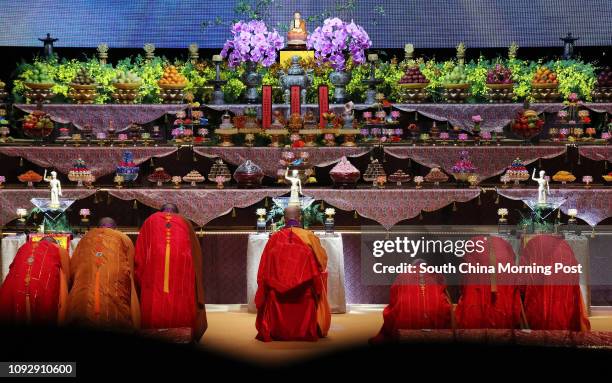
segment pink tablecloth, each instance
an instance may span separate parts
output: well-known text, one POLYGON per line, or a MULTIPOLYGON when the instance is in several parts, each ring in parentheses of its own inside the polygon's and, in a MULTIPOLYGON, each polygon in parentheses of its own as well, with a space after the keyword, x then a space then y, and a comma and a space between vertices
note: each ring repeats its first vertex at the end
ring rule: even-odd
POLYGON ((401 158, 410 158, 424 166, 431 167, 438 166, 450 174, 453 166, 458 160, 462 151, 467 151, 472 162, 478 168, 477 173, 482 180, 498 175, 504 172, 507 167, 518 157, 527 164, 531 163, 540 158, 553 158, 565 153, 566 146, 464 146, 400 146, 389 146, 384 149, 387 154, 401 158))
MULTIPOLYGON (((465 202, 477 197, 481 193, 479 189, 394 189, 379 190, 375 189, 353 190, 323 189, 304 189, 304 194, 343 210, 356 211, 363 216, 379 223, 388 229, 398 222, 418 216, 421 211, 435 211, 454 202, 465 202)), ((232 189, 170 189, 109 189, 109 193, 113 196, 124 200, 131 200, 135 199, 144 204, 156 208, 167 202, 174 203, 180 206, 182 214, 199 225, 203 226, 215 218, 228 213, 235 207, 242 208, 250 206, 268 197, 280 196, 287 193, 287 189, 252 189, 248 190, 232 189)))
MULTIPOLYGON (((568 199, 560 208, 563 213, 567 214, 568 209, 573 208, 577 209, 577 217, 583 220, 591 226, 595 226, 600 222, 612 216, 612 189, 604 188, 593 188, 589 189, 551 189, 550 197, 562 197, 568 199)), ((507 198, 524 201, 537 198, 537 189, 497 189, 498 194, 507 198)))
POLYGON ((579 154, 584 157, 597 161, 604 161, 612 162, 612 146, 608 145, 603 146, 579 146, 579 154))
MULTIPOLYGON (((35 206, 29 201, 33 198, 42 198, 50 196, 50 190, 42 188, 34 189, 24 189, 0 189, 0 228, 18 217, 16 213, 16 208, 24 208, 29 211, 35 206)), ((77 200, 87 198, 95 193, 95 189, 64 189, 62 198, 68 198, 77 200)))
MULTIPOLYGON (((218 147, 194 147, 194 151, 202 156, 211 157, 218 157, 222 159, 226 162, 235 165, 240 165, 248 159, 259 165, 267 176, 276 177, 277 171, 281 166, 279 162, 282 152, 288 150, 283 148, 253 147, 232 147, 228 148, 218 147)), ((368 153, 371 149, 367 147, 318 147, 314 148, 302 148, 290 150, 296 153, 301 152, 306 152, 310 155, 309 160, 311 164, 320 167, 328 166, 340 160, 343 156, 352 157, 358 157, 368 153)))
MULTIPOLYGON (((173 114, 186 108, 186 105, 158 104, 102 104, 86 105, 64 104, 45 104, 42 109, 51 116, 52 120, 61 123, 72 123, 77 129, 82 129, 84 125, 90 125, 94 133, 106 131, 111 123, 117 131, 122 131, 126 129, 130 123, 143 124, 149 123, 160 118, 166 114, 173 114)), ((17 104, 15 107, 24 111, 30 113, 36 109, 36 105, 32 104, 17 104)))
POLYGON ((312 197, 316 200, 323 200, 327 203, 343 210, 356 211, 362 216, 373 220, 388 229, 403 220, 414 218, 419 215, 421 211, 430 212, 440 209, 454 202, 466 202, 475 198, 480 194, 480 189, 388 189, 384 190, 372 189, 348 190, 324 189, 305 189, 304 194, 312 197))
POLYGON ((250 206, 262 200, 266 197, 274 197, 287 193, 286 189, 202 189, 108 189, 109 194, 117 198, 125 200, 136 200, 154 208, 159 208, 165 203, 173 203, 180 207, 181 214, 202 227, 212 220, 228 213, 235 207, 242 208, 250 206))
POLYGON ((113 173, 121 160, 124 152, 129 150, 133 153, 135 163, 140 164, 148 160, 152 157, 163 157, 171 154, 177 151, 177 147, 77 147, 20 147, 0 147, 0 154, 15 157, 19 156, 35 164, 45 168, 54 168, 62 173, 67 174, 72 167, 75 160, 79 158, 83 159, 96 178, 102 176, 113 173))

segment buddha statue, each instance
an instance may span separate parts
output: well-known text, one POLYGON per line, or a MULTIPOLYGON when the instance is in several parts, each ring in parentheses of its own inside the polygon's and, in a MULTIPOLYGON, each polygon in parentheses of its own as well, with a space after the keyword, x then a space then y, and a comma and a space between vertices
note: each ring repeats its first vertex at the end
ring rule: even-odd
POLYGON ((288 41, 288 46, 298 47, 302 47, 306 45, 307 34, 306 23, 301 17, 301 12, 295 11, 293 17, 289 26, 289 30, 287 35, 288 41))

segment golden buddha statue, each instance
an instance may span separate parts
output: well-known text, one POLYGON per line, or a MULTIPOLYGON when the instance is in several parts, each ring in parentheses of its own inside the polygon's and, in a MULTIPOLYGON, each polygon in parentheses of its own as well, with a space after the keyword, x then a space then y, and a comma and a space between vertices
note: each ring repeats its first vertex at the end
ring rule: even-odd
POLYGON ((288 45, 296 47, 297 46, 305 46, 308 33, 307 35, 306 23, 301 17, 300 12, 296 11, 294 14, 290 24, 288 34, 287 33, 288 41, 288 45))

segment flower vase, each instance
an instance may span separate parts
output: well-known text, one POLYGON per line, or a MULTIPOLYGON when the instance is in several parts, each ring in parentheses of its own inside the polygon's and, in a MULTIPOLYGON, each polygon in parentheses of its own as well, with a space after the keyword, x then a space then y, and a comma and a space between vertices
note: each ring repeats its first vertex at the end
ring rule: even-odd
POLYGON ((346 87, 351 79, 351 73, 343 71, 334 71, 330 73, 329 78, 330 82, 334 85, 334 102, 338 104, 344 103, 346 99, 346 87))
POLYGON ((253 62, 246 62, 246 70, 243 76, 243 82, 247 88, 246 90, 245 97, 247 103, 252 104, 257 103, 259 99, 258 89, 259 89, 262 83, 262 75, 256 71, 257 69, 257 63, 253 62))

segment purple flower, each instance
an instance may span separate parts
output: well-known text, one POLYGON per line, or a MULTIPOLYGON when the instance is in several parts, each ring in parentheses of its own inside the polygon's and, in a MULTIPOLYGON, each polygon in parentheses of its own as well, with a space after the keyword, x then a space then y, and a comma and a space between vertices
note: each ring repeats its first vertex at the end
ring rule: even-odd
POLYGON ((226 41, 221 52, 221 56, 227 59, 229 67, 235 67, 246 62, 253 62, 262 64, 264 66, 270 66, 276 61, 277 51, 284 47, 284 39, 279 35, 275 29, 269 29, 263 21, 257 20, 253 20, 248 22, 240 21, 232 25, 231 30, 233 38, 226 41))
POLYGON ((473 117, 472 115, 472 120, 474 123, 478 123, 482 122, 482 117, 479 115, 474 115, 473 117))
POLYGON ((372 44, 371 40, 363 28, 353 22, 349 23, 344 22, 338 18, 325 19, 323 26, 316 28, 314 32, 309 35, 307 41, 307 48, 315 50, 315 58, 324 63, 329 62, 335 70, 341 71, 345 69, 348 58, 351 57, 354 63, 358 64, 362 64, 366 62, 365 52, 372 44))

